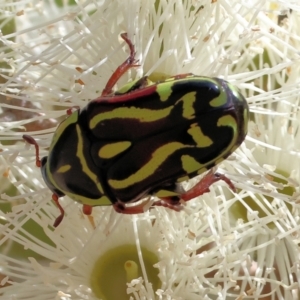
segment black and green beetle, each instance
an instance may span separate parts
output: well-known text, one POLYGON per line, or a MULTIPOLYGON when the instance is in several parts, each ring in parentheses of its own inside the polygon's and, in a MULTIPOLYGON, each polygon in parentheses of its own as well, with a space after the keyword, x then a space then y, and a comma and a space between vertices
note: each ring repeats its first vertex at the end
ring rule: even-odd
POLYGON ((64 212, 58 202, 58 198, 66 195, 84 205, 84 213, 89 214, 93 206, 112 205, 117 212, 130 214, 144 212, 145 201, 138 205, 125 205, 142 199, 149 195, 156 195, 160 200, 151 204, 164 206, 177 210, 181 208, 181 200, 187 201, 208 191, 211 184, 221 179, 234 189, 230 180, 221 174, 209 172, 195 187, 188 191, 183 191, 179 183, 209 170, 226 158, 241 144, 246 136, 249 110, 245 99, 236 88, 224 80, 189 74, 178 75, 161 82, 154 83, 145 77, 126 85, 115 93, 111 90, 121 75, 136 64, 134 48, 126 34, 122 34, 123 38, 130 47, 130 56, 111 77, 101 96, 90 102, 87 106, 72 113, 58 126, 51 143, 48 156, 39 161, 37 143, 32 137, 25 135, 24 139, 36 147, 37 165, 41 166, 43 177, 61 211, 61 215, 56 219, 55 226, 62 220, 64 212))

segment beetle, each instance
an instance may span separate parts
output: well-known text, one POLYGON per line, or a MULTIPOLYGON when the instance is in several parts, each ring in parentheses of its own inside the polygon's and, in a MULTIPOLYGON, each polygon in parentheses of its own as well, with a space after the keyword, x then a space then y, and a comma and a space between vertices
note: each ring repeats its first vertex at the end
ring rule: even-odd
POLYGON ((35 139, 27 135, 22 137, 36 148, 36 164, 40 167, 45 183, 53 193, 53 198, 61 212, 53 226, 58 226, 64 215, 64 211, 57 200, 65 195, 83 204, 84 214, 90 214, 93 206, 111 205, 119 213, 132 214, 144 212, 145 202, 134 205, 127 205, 153 195, 159 198, 151 206, 164 206, 179 211, 182 207, 182 203, 190 200, 209 191, 209 187, 216 181, 224 180, 234 192, 234 185, 225 175, 213 172, 211 169, 225 159, 238 148, 246 137, 249 114, 248 103, 239 90, 223 79, 195 75, 190 73, 177 75, 160 82, 151 82, 147 76, 125 85, 117 91, 113 92, 114 85, 127 70, 137 66, 134 47, 126 33, 121 35, 129 47, 130 55, 116 70, 109 79, 100 97, 88 103, 86 107, 73 112, 69 111, 69 116, 58 126, 51 143, 48 157, 39 158, 39 147, 35 139), (194 187, 187 191, 182 190, 181 182, 205 172, 209 171, 194 187))

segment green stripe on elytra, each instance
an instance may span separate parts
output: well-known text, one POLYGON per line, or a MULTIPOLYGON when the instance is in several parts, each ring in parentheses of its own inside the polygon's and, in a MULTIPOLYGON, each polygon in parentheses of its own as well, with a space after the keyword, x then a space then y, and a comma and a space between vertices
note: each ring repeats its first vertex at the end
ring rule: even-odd
MULTIPOLYGON (((227 126, 232 128, 234 132, 234 136, 237 137, 237 123, 235 118, 230 115, 226 115, 224 116, 219 118, 217 124, 217 126, 227 126)), ((235 139, 233 139, 232 144, 235 144, 235 139)))
MULTIPOLYGON (((60 123, 54 134, 52 142, 49 149, 49 152, 50 154, 53 150, 56 144, 61 138, 65 132, 66 128, 73 124, 78 122, 78 111, 73 112, 70 116, 60 123)), ((61 190, 59 186, 57 184, 55 179, 54 179, 52 171, 50 169, 51 166, 50 163, 47 163, 46 166, 46 172, 49 182, 55 187, 59 190, 61 190)))
POLYGON ((71 165, 67 164, 68 165, 64 165, 60 167, 55 171, 58 173, 65 173, 71 169, 71 165))
MULTIPOLYGON (((237 135, 238 125, 235 118, 230 115, 226 115, 224 116, 219 118, 218 123, 217 121, 217 126, 227 126, 232 128, 233 132, 233 139, 232 139, 230 144, 227 147, 227 149, 231 149, 231 151, 226 151, 227 156, 233 152, 236 148, 236 145, 238 134, 237 135)), ((221 161, 225 159, 220 156, 224 154, 222 152, 221 155, 217 158, 215 160, 215 165, 216 165, 221 161)))
MULTIPOLYGON (((110 186, 115 189, 123 189, 138 183, 146 179, 152 175, 169 156, 178 150, 185 148, 193 147, 194 146, 185 145, 181 143, 177 142, 173 142, 162 146, 155 151, 152 155, 150 160, 136 172, 128 177, 122 180, 117 180, 113 179, 107 180, 110 186)), ((202 165, 191 159, 191 157, 186 155, 187 156, 182 156, 182 160, 183 168, 187 173, 190 173, 199 170, 200 174, 205 170, 205 166, 215 161, 215 159, 207 164, 202 165), (192 165, 195 164, 195 167, 192 165)), ((238 127, 235 120, 231 115, 221 117, 218 121, 217 126, 227 126, 231 127, 235 133, 238 127)), ((236 143, 236 139, 233 139, 229 147, 230 149, 236 143)), ((209 146, 209 141, 207 140, 205 145, 209 146)), ((223 153, 218 157, 222 160, 223 153)), ((200 129, 193 129, 199 132, 202 130, 198 127, 200 129)), ((198 141, 200 145, 203 145, 201 141, 198 141)))
POLYGON ((181 101, 183 101, 183 117, 187 119, 193 119, 195 116, 195 112, 194 105, 196 98, 196 92, 191 92, 186 94, 181 98, 180 102, 181 101))
MULTIPOLYGON (((97 115, 92 118, 89 123, 90 129, 94 129, 99 123, 105 120, 112 120, 117 118, 124 119, 128 118, 132 119, 136 119, 142 122, 151 122, 165 118, 169 115, 173 108, 173 106, 168 107, 163 109, 157 109, 155 110, 142 108, 138 108, 131 106, 133 107, 123 107, 117 108, 109 112, 105 112, 97 115)), ((195 92, 190 92, 183 96, 175 105, 180 102, 183 102, 183 116, 187 119, 193 119, 195 112, 193 105, 195 101, 195 92)))
POLYGON ((173 108, 173 106, 171 106, 160 110, 144 109, 133 107, 123 107, 117 108, 109 112, 98 114, 90 120, 89 125, 90 129, 94 129, 98 124, 99 123, 105 120, 113 120, 117 118, 124 119, 128 118, 132 119, 136 119, 140 121, 141 122, 152 122, 157 120, 162 119, 168 116, 173 108))
POLYGON ((118 142, 107 144, 100 148, 99 152, 98 153, 99 157, 105 159, 109 159, 121 153, 130 147, 132 143, 129 141, 120 141, 122 142, 118 142))
POLYGON ((226 93, 222 92, 221 91, 220 95, 209 102, 209 105, 213 107, 219 107, 225 105, 227 102, 228 101, 226 93))
POLYGON ((83 149, 84 149, 85 145, 84 145, 81 131, 79 126, 77 123, 76 127, 76 131, 78 140, 78 143, 76 155, 78 158, 80 162, 82 167, 82 171, 90 178, 97 187, 99 191, 103 194, 104 194, 104 192, 102 187, 96 174, 92 172, 88 166, 87 162, 86 162, 83 149))
POLYGON ((160 147, 151 154, 151 159, 136 172, 128 177, 122 180, 117 180, 113 179, 107 180, 110 186, 115 189, 119 189, 126 188, 137 183, 142 181, 146 179, 155 173, 155 172, 166 159, 172 154, 176 151, 184 148, 191 147, 178 142, 172 142, 164 145, 160 147))
POLYGON ((203 148, 211 146, 213 143, 213 142, 209 137, 204 135, 201 129, 198 125, 199 124, 193 123, 195 124, 192 124, 190 129, 187 130, 188 134, 192 136, 193 140, 194 140, 198 147, 203 148))
POLYGON ((236 87, 229 83, 227 83, 228 87, 232 93, 233 95, 236 99, 242 101, 240 102, 244 102, 244 98, 240 96, 239 91, 240 90, 236 87))
POLYGON ((49 149, 49 152, 50 154, 53 149, 58 140, 60 140, 63 135, 64 134, 67 127, 78 122, 78 111, 73 112, 70 116, 60 123, 53 136, 52 142, 49 149))
POLYGON ((226 156, 226 157, 234 151, 237 147, 236 148, 237 136, 237 132, 238 126, 236 122, 236 119, 230 115, 226 115, 224 116, 219 118, 218 123, 217 121, 217 126, 221 127, 222 126, 227 126, 232 128, 233 132, 233 139, 232 139, 230 144, 225 148, 227 149, 231 149, 231 151, 226 151, 222 153, 217 157, 210 161, 206 163, 197 172, 197 174, 201 174, 208 169, 205 168, 208 166, 213 167, 211 166, 217 165, 225 159, 224 154, 225 152, 226 156))
POLYGON ((181 157, 182 165, 183 169, 187 172, 185 173, 192 173, 203 168, 204 166, 195 160, 192 156, 188 155, 182 155, 181 157))
POLYGON ((156 92, 158 93, 160 101, 165 102, 163 101, 167 101, 170 97, 172 93, 172 88, 173 84, 169 84, 161 83, 162 84, 157 84, 156 88, 156 92))

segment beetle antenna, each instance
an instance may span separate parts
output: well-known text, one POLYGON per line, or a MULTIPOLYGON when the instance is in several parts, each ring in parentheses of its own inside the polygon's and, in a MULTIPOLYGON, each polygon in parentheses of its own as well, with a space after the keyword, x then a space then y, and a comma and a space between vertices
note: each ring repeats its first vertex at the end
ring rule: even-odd
POLYGON ((23 135, 22 138, 28 143, 35 146, 36 156, 36 165, 37 167, 41 167, 41 161, 39 157, 39 146, 36 141, 32 136, 27 135, 23 135))

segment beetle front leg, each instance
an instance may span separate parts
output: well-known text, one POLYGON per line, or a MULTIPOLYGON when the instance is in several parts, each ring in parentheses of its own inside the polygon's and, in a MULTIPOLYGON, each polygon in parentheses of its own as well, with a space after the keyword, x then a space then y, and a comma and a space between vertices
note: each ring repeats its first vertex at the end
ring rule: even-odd
POLYGON ((22 138, 28 143, 32 145, 34 145, 36 153, 36 166, 40 168, 41 166, 41 161, 39 155, 39 146, 35 139, 32 137, 28 135, 23 135, 22 138))
POLYGON ((112 90, 114 86, 123 74, 125 74, 130 68, 134 67, 138 67, 139 65, 135 64, 138 62, 135 58, 135 48, 130 39, 128 38, 127 33, 123 33, 122 32, 121 37, 127 44, 130 50, 130 54, 128 58, 116 69, 109 79, 105 87, 102 92, 101 96, 107 96, 112 93, 112 90))

